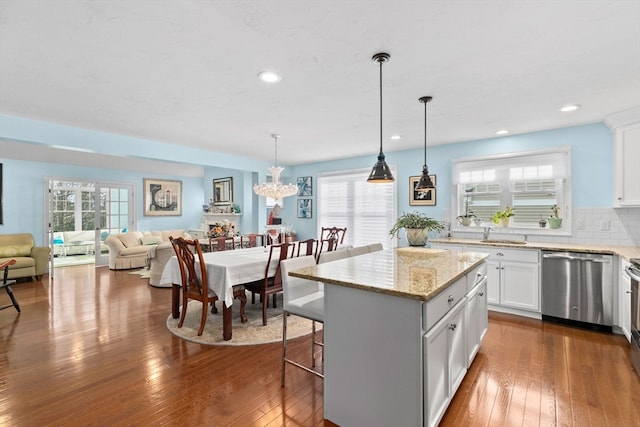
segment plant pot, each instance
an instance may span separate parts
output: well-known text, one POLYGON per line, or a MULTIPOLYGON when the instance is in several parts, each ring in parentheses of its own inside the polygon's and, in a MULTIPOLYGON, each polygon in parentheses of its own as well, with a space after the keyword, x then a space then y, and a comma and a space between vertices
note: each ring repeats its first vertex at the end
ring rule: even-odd
POLYGON ((539 219, 539 227, 541 228, 545 228, 546 226, 547 221, 545 219, 541 219, 540 221, 539 219))
POLYGON ((470 226, 473 220, 473 217, 459 217, 458 220, 459 223, 464 226, 470 226))
POLYGON ((553 218, 549 218, 549 225, 551 229, 557 229, 561 228, 562 222, 562 218, 557 218, 551 217, 553 218))
POLYGON ((412 246, 425 246, 428 237, 429 229, 405 229, 406 233, 406 237, 409 245, 412 246))
POLYGON ((506 217, 501 219, 502 227, 509 227, 510 221, 510 217, 506 217))

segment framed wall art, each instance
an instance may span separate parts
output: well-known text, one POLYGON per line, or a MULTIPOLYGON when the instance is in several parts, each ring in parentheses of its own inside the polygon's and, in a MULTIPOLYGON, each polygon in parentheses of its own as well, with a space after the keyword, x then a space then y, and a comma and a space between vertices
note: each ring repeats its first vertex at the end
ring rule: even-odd
POLYGON ((312 177, 308 176, 306 177, 298 177, 297 180, 297 187, 298 189, 297 196, 301 196, 305 197, 312 196, 312 177))
POLYGON ((300 218, 312 218, 312 199, 298 199, 297 202, 297 217, 300 218))
POLYGON ((178 181, 143 178, 144 204, 144 216, 182 216, 182 182, 178 181))
MULTIPOLYGON (((417 185, 420 180, 421 176, 410 176, 409 180, 410 190, 409 188, 410 205, 415 206, 436 206, 436 188, 430 189, 424 192, 420 192, 416 190, 417 185)), ((429 175, 435 186, 436 184, 436 175, 429 175)))

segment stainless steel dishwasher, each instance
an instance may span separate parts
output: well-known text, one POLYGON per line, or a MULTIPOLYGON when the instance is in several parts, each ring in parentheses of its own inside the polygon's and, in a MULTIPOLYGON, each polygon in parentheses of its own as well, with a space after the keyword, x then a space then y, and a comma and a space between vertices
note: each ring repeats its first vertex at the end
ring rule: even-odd
POLYGON ((564 322, 595 329, 612 331, 613 294, 613 255, 588 253, 543 251, 542 266, 542 319, 564 322))

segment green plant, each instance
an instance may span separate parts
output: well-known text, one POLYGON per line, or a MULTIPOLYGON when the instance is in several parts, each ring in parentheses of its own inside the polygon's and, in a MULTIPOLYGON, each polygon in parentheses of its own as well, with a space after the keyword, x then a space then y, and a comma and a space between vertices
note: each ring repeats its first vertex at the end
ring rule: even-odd
POLYGON ((558 205, 556 204, 554 204, 551 208, 552 213, 551 217, 556 218, 560 218, 559 213, 560 209, 558 205))
POLYGON ((465 209, 464 214, 457 217, 457 219, 466 218, 477 218, 477 217, 473 212, 473 211, 469 209, 470 200, 469 197, 465 196, 465 209))
POLYGON ((404 213, 399 217, 390 231, 389 234, 393 236, 397 236, 400 229, 404 228, 409 229, 426 229, 430 231, 440 231, 444 229, 444 226, 438 221, 422 213, 414 212, 404 213))
POLYGON ((504 218, 509 218, 515 215, 515 208, 513 208, 509 206, 507 206, 504 210, 496 212, 492 217, 492 221, 496 224, 499 224, 501 220, 506 219, 504 218))

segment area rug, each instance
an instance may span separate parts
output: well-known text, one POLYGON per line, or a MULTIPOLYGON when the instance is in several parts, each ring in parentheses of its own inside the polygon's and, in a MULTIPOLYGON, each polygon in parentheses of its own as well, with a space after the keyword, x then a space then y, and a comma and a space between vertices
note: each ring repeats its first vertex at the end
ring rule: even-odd
POLYGON ((127 274, 135 275, 139 275, 141 279, 149 279, 150 277, 150 270, 145 268, 144 268, 136 270, 132 271, 131 271, 127 274))
MULTIPOLYGON (((232 307, 233 316, 232 340, 224 341, 222 337, 222 305, 220 301, 216 302, 218 313, 214 314, 208 313, 206 324, 202 335, 197 337, 197 332, 200 325, 201 305, 199 301, 190 301, 182 329, 177 327, 179 319, 174 319, 169 315, 166 322, 167 327, 171 333, 185 340, 201 344, 219 346, 235 346, 264 344, 282 341, 282 295, 280 294, 277 302, 278 308, 268 308, 268 321, 266 326, 262 326, 262 311, 260 303, 252 304, 249 295, 245 313, 249 321, 243 325, 240 320, 239 302, 235 301, 232 307)), ((312 329, 312 321, 300 317, 291 315, 287 322, 287 337, 290 339, 310 334, 312 329)), ((322 324, 316 323, 317 330, 322 330, 322 324)))

